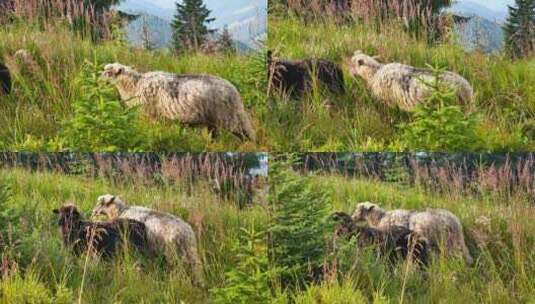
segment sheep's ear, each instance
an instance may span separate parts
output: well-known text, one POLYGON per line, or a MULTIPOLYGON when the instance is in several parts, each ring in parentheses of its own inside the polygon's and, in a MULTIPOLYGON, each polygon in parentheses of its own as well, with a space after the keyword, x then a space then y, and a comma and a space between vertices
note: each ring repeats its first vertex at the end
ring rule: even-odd
POLYGON ((51 211, 55 214, 59 214, 59 210, 58 209, 54 209, 51 211))
POLYGON ((113 203, 114 203, 116 196, 112 196, 110 200, 107 202, 106 201, 106 206, 108 206, 112 204, 113 203))
POLYGON ((369 205, 368 211, 372 211, 375 207, 375 205, 371 205, 370 207, 369 205))
POLYGON ((118 67, 115 72, 116 75, 119 75, 123 73, 124 71, 124 67, 118 67))

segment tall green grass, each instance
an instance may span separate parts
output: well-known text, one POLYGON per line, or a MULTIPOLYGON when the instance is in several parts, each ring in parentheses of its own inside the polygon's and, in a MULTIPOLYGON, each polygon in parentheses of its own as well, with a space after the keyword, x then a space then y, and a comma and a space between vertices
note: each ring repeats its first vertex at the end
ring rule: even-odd
POLYGON ((193 185, 189 195, 178 186, 170 184, 158 185, 132 181, 121 183, 113 183, 106 179, 46 172, 32 172, 21 169, 1 169, 0 174, 0 183, 10 185, 10 198, 2 204, 3 212, 10 209, 16 214, 8 228, 1 230, 0 253, 3 262, 0 268, 0 303, 76 303, 81 294, 82 303, 189 303, 206 303, 211 301, 211 295, 208 290, 226 286, 225 272, 239 263, 232 248, 240 236, 244 227, 261 231, 267 221, 262 205, 266 199, 256 195, 254 205, 240 210, 236 202, 223 199, 213 193, 207 183, 200 181, 193 185), (191 224, 199 240, 200 255, 202 256, 207 288, 203 289, 192 286, 189 275, 181 268, 168 267, 157 261, 149 260, 131 253, 122 254, 112 261, 100 262, 90 259, 87 264, 84 257, 76 258, 62 246, 60 234, 52 210, 67 201, 73 201, 87 217, 99 196, 106 193, 118 194, 130 204, 145 206, 180 216, 191 224))
POLYGON ((58 138, 64 126, 74 115, 73 104, 84 95, 74 81, 80 74, 84 61, 96 58, 98 63, 120 62, 144 71, 162 70, 177 73, 208 73, 228 79, 239 89, 258 135, 257 143, 242 142, 226 132, 212 139, 205 128, 191 128, 175 122, 156 120, 140 115, 132 129, 140 130, 141 144, 130 150, 215 151, 392 151, 411 149, 401 138, 405 128, 413 119, 410 114, 385 106, 373 99, 364 82, 349 75, 345 61, 358 49, 370 54, 381 56, 384 62, 401 62, 421 67, 431 64, 459 73, 470 81, 476 91, 476 101, 462 110, 479 118, 476 130, 482 143, 478 150, 507 151, 530 150, 535 148, 535 76, 533 60, 514 61, 502 55, 489 56, 477 53, 467 53, 453 43, 444 43, 433 46, 406 33, 396 25, 384 26, 379 31, 370 25, 358 23, 336 24, 328 20, 304 21, 294 17, 279 17, 271 15, 269 25, 268 46, 278 57, 294 59, 317 57, 329 59, 341 65, 344 69, 347 93, 340 96, 332 95, 320 86, 300 100, 294 101, 274 93, 267 97, 267 77, 264 54, 260 52, 246 55, 198 54, 174 55, 162 50, 146 51, 132 48, 115 41, 96 43, 79 37, 61 25, 52 22, 41 27, 25 24, 15 24, 0 28, 0 55, 12 70, 14 78, 14 93, 8 97, 0 97, 0 147, 4 150, 58 150, 62 145, 58 138), (26 66, 12 57, 16 50, 28 49, 35 59, 35 65, 26 66), (334 106, 325 107, 326 100, 334 106))
POLYGON ((386 267, 384 262, 368 252, 351 250, 347 252, 332 251, 339 263, 327 265, 325 279, 298 289, 285 290, 276 298, 283 302, 310 303, 493 303, 532 303, 535 299, 535 226, 532 219, 535 214, 535 209, 530 200, 530 194, 523 191, 516 191, 506 196, 487 194, 471 194, 459 191, 454 185, 440 193, 425 189, 419 186, 393 182, 383 182, 372 179, 356 178, 335 174, 319 173, 306 173, 303 177, 310 181, 313 187, 329 194, 330 202, 327 207, 331 211, 344 211, 352 214, 357 202, 370 201, 378 203, 385 209, 405 208, 410 209, 443 208, 451 211, 460 218, 468 246, 476 261, 473 267, 466 266, 461 259, 434 258, 428 269, 420 271, 401 263, 392 269, 386 267))
POLYGON ((47 144, 61 134, 63 124, 71 119, 74 114, 73 103, 83 97, 82 87, 76 85, 75 80, 80 73, 85 61, 95 59, 100 64, 119 62, 145 72, 159 70, 177 73, 202 73, 215 75, 227 79, 237 87, 252 118, 253 124, 258 130, 258 144, 249 142, 242 143, 232 135, 225 132, 217 138, 211 138, 205 128, 191 128, 172 122, 151 120, 143 115, 139 115, 139 126, 131 126, 142 131, 143 143, 137 150, 154 151, 208 151, 267 150, 268 143, 262 130, 260 119, 261 110, 257 108, 265 103, 265 90, 261 89, 265 80, 264 56, 261 52, 257 53, 230 55, 218 54, 190 54, 174 55, 164 50, 159 50, 151 52, 132 48, 115 41, 96 43, 78 36, 59 23, 50 22, 42 27, 35 26, 30 23, 3 26, 0 30, 0 55, 10 68, 14 79, 14 91, 9 97, 0 97, 0 124, 4 126, 0 132, 0 148, 4 150, 58 150, 47 144), (28 65, 16 59, 13 55, 18 49, 28 49, 36 64, 28 65))
POLYGON ((335 23, 327 17, 304 22, 299 17, 270 15, 268 45, 278 57, 291 59, 314 58, 325 58, 340 64, 344 71, 347 94, 339 96, 333 96, 321 87, 316 87, 314 91, 296 102, 274 93, 270 100, 275 106, 266 118, 266 124, 272 126, 268 131, 268 136, 276 145, 277 151, 383 151, 404 150, 408 146, 399 140, 404 131, 401 126, 411 121, 411 115, 386 106, 373 99, 363 80, 351 77, 346 62, 357 49, 371 55, 379 55, 382 62, 399 62, 419 67, 425 67, 429 64, 462 74, 473 85, 476 95, 476 102, 463 108, 465 112, 474 114, 481 118, 477 130, 483 143, 481 149, 494 151, 511 150, 529 150, 535 148, 535 139, 531 131, 535 118, 535 61, 528 59, 515 62, 503 55, 486 55, 478 53, 467 53, 453 42, 445 42, 432 47, 425 41, 416 39, 395 24, 381 26, 380 30, 371 25, 360 23, 335 23), (329 109, 323 105, 327 99, 335 105, 329 109))

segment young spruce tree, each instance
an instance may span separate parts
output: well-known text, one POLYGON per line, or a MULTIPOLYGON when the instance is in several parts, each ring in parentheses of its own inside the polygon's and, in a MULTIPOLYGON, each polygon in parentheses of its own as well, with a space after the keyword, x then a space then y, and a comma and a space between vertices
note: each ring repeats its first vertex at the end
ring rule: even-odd
POLYGON ((535 51, 535 0, 515 0, 515 6, 509 6, 509 16, 504 27, 506 47, 510 54, 512 56, 516 58, 523 58, 532 55, 535 51))
POLYGON ((191 50, 198 51, 206 40, 208 35, 214 33, 214 30, 208 29, 207 25, 215 20, 215 18, 209 18, 211 11, 207 9, 202 0, 183 0, 182 3, 176 2, 176 13, 173 21, 171 25, 173 30, 173 46, 176 51, 180 51, 191 50))
POLYGON ((235 48, 231 33, 228 29, 228 26, 225 26, 218 40, 219 48, 222 52, 228 54, 232 54, 236 52, 236 48, 235 48))
POLYGON ((302 176, 291 168, 295 161, 291 159, 287 161, 270 161, 270 203, 272 210, 272 218, 270 225, 270 247, 268 252, 272 266, 280 270, 280 282, 283 289, 293 286, 301 286, 305 283, 317 280, 321 277, 323 264, 326 258, 326 244, 329 231, 328 214, 329 201, 326 191, 318 188, 313 184, 310 177, 302 176))

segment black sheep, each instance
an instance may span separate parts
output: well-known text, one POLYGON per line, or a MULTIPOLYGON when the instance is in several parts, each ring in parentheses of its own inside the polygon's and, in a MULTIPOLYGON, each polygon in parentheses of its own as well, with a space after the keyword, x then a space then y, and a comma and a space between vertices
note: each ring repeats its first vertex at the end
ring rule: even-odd
POLYGON ((332 92, 336 94, 345 94, 343 71, 334 63, 324 59, 308 59, 296 61, 283 60, 272 58, 272 52, 268 51, 268 79, 271 87, 284 93, 288 93, 293 98, 297 98, 301 96, 305 93, 311 91, 313 82, 312 75, 315 75, 319 83, 324 85, 332 92))
POLYGON ((7 67, 1 61, 0 63, 0 96, 2 95, 6 95, 10 94, 11 88, 11 78, 10 73, 7 67))
POLYGON ((428 265, 428 254, 429 248, 426 240, 420 237, 407 228, 400 226, 394 226, 390 231, 383 231, 369 227, 364 227, 356 225, 349 214, 342 212, 337 212, 332 215, 332 219, 340 223, 335 232, 335 237, 357 237, 357 247, 362 248, 372 246, 378 249, 379 256, 388 257, 391 263, 395 263, 400 259, 407 259, 408 257, 422 265, 428 265))
POLYGON ((95 253, 106 258, 111 258, 122 245, 129 244, 138 252, 144 253, 148 252, 146 227, 143 223, 129 219, 118 219, 102 222, 95 222, 84 220, 74 205, 68 204, 52 211, 59 216, 58 225, 60 226, 64 245, 72 248, 75 255, 80 255, 85 252, 95 253))

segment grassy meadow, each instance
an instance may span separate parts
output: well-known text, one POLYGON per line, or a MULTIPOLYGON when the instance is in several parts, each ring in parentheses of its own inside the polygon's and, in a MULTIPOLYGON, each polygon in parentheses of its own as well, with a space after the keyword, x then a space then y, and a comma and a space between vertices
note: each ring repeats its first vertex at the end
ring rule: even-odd
POLYGON ((215 291, 225 286, 227 272, 239 263, 234 248, 245 231, 258 231, 267 224, 263 205, 266 199, 260 190, 254 197, 253 205, 240 209, 234 201, 223 198, 213 192, 207 182, 200 180, 186 188, 173 183, 154 183, 152 178, 144 178, 134 174, 126 178, 117 176, 113 178, 95 177, 79 174, 67 174, 43 170, 35 171, 20 168, 0 169, 0 183, 3 187, 0 216, 1 221, 0 250, 1 263, 0 270, 0 303, 204 303, 213 302, 215 291), (107 193, 117 194, 130 204, 150 207, 179 216, 191 224, 197 236, 206 279, 206 289, 192 286, 189 275, 180 267, 173 268, 152 260, 131 253, 124 253, 110 261, 100 261, 74 256, 62 246, 61 238, 52 209, 57 208, 67 201, 74 202, 87 218, 95 204, 98 196, 107 193))
MULTIPOLYGON (((269 20, 268 48, 274 51, 274 57, 285 59, 324 58, 339 64, 344 71, 346 94, 337 96, 318 86, 301 100, 295 101, 279 94, 271 94, 269 101, 275 105, 269 118, 268 139, 277 144, 276 151, 398 151, 402 150, 445 151, 528 151, 535 148, 535 135, 532 130, 535 120, 535 61, 531 59, 513 61, 504 54, 486 55, 478 52, 468 53, 454 43, 454 34, 446 41, 432 46, 422 39, 415 38, 395 24, 382 24, 380 28, 361 22, 338 22, 333 18, 325 16, 307 19, 290 14, 272 13, 269 20), (442 146, 419 146, 405 140, 402 135, 407 128, 406 124, 414 120, 413 115, 394 108, 388 108, 372 98, 363 80, 350 76, 347 61, 357 49, 372 56, 379 55, 381 63, 399 62, 423 68, 428 65, 437 66, 456 72, 465 77, 473 86, 476 97, 474 103, 462 108, 460 114, 447 118, 449 123, 436 122, 436 129, 422 130, 423 134, 436 138, 452 136, 441 134, 441 127, 449 128, 448 123, 455 125, 462 119, 462 113, 469 113, 478 119, 473 128, 474 138, 465 139, 479 144, 456 148, 445 138, 442 146), (330 107, 324 106, 327 99, 330 107)), ((461 126, 461 135, 466 127, 461 126)))
MULTIPOLYGON (((370 25, 358 23, 337 24, 328 19, 305 21, 297 17, 272 15, 269 21, 268 47, 280 58, 297 59, 314 57, 329 59, 339 64, 344 70, 346 95, 336 96, 317 86, 301 100, 291 100, 274 92, 268 92, 264 52, 232 55, 216 54, 190 54, 174 55, 162 50, 147 51, 126 46, 117 40, 95 43, 72 33, 58 22, 50 22, 43 26, 17 23, 0 28, 0 56, 13 71, 14 91, 9 97, 0 97, 0 149, 8 151, 334 151, 391 151, 414 150, 439 151, 528 151, 535 148, 535 62, 529 59, 513 61, 503 54, 491 55, 466 52, 449 41, 433 46, 408 34, 395 25, 383 25, 379 31, 370 25), (76 112, 81 99, 86 95, 80 80, 87 62, 93 62, 99 67, 106 63, 120 62, 142 71, 162 70, 177 73, 207 73, 226 78, 238 88, 258 135, 257 143, 241 142, 227 131, 212 139, 206 128, 192 128, 173 122, 150 118, 137 111, 122 123, 114 121, 113 117, 123 115, 123 109, 102 109, 82 103, 86 111, 98 111, 95 121, 76 112), (350 76, 345 62, 358 49, 373 55, 379 55, 383 62, 401 62, 420 67, 430 64, 454 71, 468 79, 475 89, 476 99, 474 103, 436 118, 423 114, 420 126, 410 126, 416 119, 413 114, 385 106, 374 100, 363 81, 350 76), (35 65, 26 66, 12 56, 18 49, 27 49, 34 59, 35 65), (74 137, 87 137, 85 129, 99 144, 86 147, 66 143, 74 137), (431 145, 417 145, 404 135, 409 128, 418 131, 412 138, 418 138, 422 133, 431 138, 431 145), (86 123, 72 131, 68 130, 73 121, 86 123), (108 137, 121 142, 120 147, 108 143, 108 137), (106 123, 112 116, 113 129, 106 123), (470 115, 470 122, 462 115, 470 115)), ((112 99, 117 100, 119 95, 114 91, 112 99)))
MULTIPOLYGON (((20 22, 0 27, 0 56, 12 72, 14 90, 10 96, 0 98, 0 123, 3 127, 0 131, 0 151, 56 151, 61 150, 92 151, 263 151, 268 149, 269 142, 261 126, 266 109, 260 106, 265 102, 265 62, 263 53, 233 54, 190 54, 174 55, 165 50, 148 51, 129 47, 118 39, 95 43, 71 32, 61 23, 52 20, 45 25, 37 26, 30 22, 20 22), (111 135, 125 137, 123 141, 130 142, 120 147, 110 147, 105 144, 87 150, 83 148, 66 146, 63 142, 68 135, 64 134, 67 124, 76 116, 73 105, 84 93, 78 81, 85 61, 96 63, 99 68, 108 63, 119 62, 144 72, 159 70, 176 73, 202 73, 216 75, 228 80, 237 87, 258 134, 258 143, 242 142, 231 134, 223 131, 218 138, 211 138, 206 128, 194 128, 183 126, 175 122, 151 119, 139 112, 122 129, 132 130, 129 136, 119 133, 111 135), (13 56, 20 49, 28 49, 35 63, 27 66, 13 56)), ((101 113, 95 120, 105 126, 106 114, 113 117, 113 113, 101 113)), ((116 92, 114 100, 120 99, 116 92)))
MULTIPOLYGON (((279 177, 269 185, 276 194, 275 204, 282 206, 274 212, 277 224, 272 228, 275 232, 282 227, 293 230, 300 240, 302 247, 311 248, 310 242, 316 245, 322 253, 314 260, 312 250, 302 251, 287 244, 284 249, 310 262, 303 272, 294 269, 292 275, 298 283, 286 284, 280 282, 276 285, 279 291, 277 303, 521 303, 534 303, 535 285, 535 233, 533 195, 533 177, 512 183, 507 176, 508 169, 504 166, 480 170, 476 181, 463 188, 451 170, 443 175, 444 179, 433 189, 424 185, 431 180, 421 179, 419 183, 389 182, 373 178, 356 177, 344 174, 320 172, 298 172, 286 166, 269 166, 279 177), (356 204, 365 201, 375 202, 387 210, 399 208, 411 209, 444 208, 456 214, 462 223, 467 244, 476 262, 474 266, 467 266, 462 259, 434 257, 427 269, 420 270, 404 261, 391 268, 386 266, 386 261, 376 257, 374 253, 366 250, 356 251, 354 243, 333 245, 333 223, 329 223, 329 214, 336 211, 353 212, 356 204), (307 200, 293 216, 299 219, 291 226, 284 210, 290 209, 281 198, 294 201, 307 200), (306 269, 314 269, 314 262, 321 273, 311 280, 306 269), (316 233, 309 236, 310 226, 316 226, 316 233), (306 222, 304 226, 298 224, 306 222)), ((274 268, 285 266, 280 257, 272 262, 274 268)), ((273 252, 278 253, 280 245, 275 243, 273 252)))

